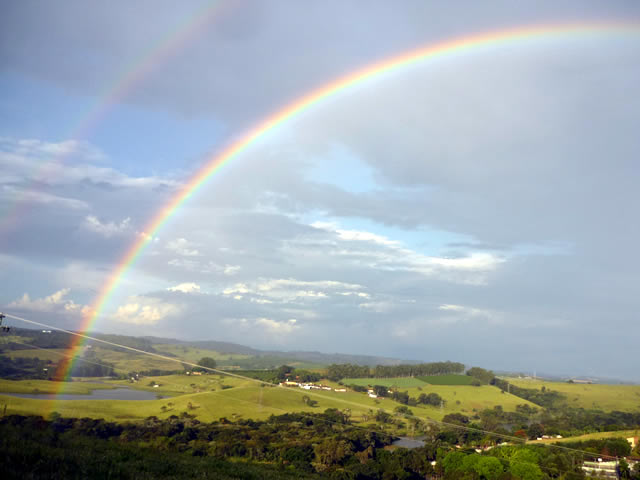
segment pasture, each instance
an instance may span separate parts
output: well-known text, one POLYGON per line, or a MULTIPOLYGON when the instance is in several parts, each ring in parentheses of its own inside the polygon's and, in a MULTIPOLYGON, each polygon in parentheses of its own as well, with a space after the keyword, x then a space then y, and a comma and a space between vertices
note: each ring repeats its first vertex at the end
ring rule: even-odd
POLYGON ((606 411, 640 411, 640 385, 618 385, 596 384, 585 384, 518 379, 506 379, 512 384, 522 388, 537 389, 545 388, 562 393, 566 396, 566 401, 569 406, 588 409, 600 409, 606 411))
POLYGON ((640 436, 640 428, 635 430, 624 430, 605 432, 599 432, 559 439, 554 438, 538 440, 530 440, 526 443, 539 444, 556 443, 582 441, 597 439, 614 438, 626 438, 640 436))
POLYGON ((446 375, 442 375, 422 376, 416 378, 431 385, 471 385, 474 379, 475 378, 468 375, 463 375, 450 374, 446 375))
MULTIPOLYGON (((502 393, 501 390, 493 386, 486 385, 477 387, 473 386, 431 385, 427 385, 420 388, 410 388, 406 389, 411 397, 417 397, 422 393, 436 393, 442 397, 445 401, 445 405, 442 411, 443 415, 456 412, 464 414, 468 416, 485 409, 490 409, 496 406, 501 405, 505 411, 515 411, 516 405, 526 404, 532 407, 541 408, 528 401, 508 393, 502 393)), ((436 410, 440 411, 439 407, 430 407, 436 410)))
POLYGON ((35 393, 44 394, 89 394, 92 390, 101 389, 109 389, 114 387, 100 383, 94 383, 81 381, 65 382, 59 382, 44 380, 14 380, 0 379, 0 392, 11 393, 22 393, 31 394, 35 393))
POLYGON ((222 353, 214 350, 202 349, 183 345, 165 344, 158 344, 153 347, 160 353, 167 353, 187 362, 196 363, 203 357, 209 357, 214 359, 220 365, 234 365, 235 361, 251 358, 249 355, 230 353, 222 353))
POLYGON ((12 359, 23 358, 37 358, 44 361, 49 361, 53 363, 59 362, 66 354, 66 350, 62 349, 26 349, 22 350, 9 350, 2 353, 12 359))
POLYGON ((401 388, 420 387, 425 386, 425 382, 415 377, 395 377, 391 378, 346 378, 341 380, 344 385, 351 385, 368 386, 379 385, 391 388, 401 388))
POLYGON ((168 371, 182 371, 183 368, 178 358, 174 361, 155 357, 139 353, 127 351, 118 351, 97 346, 92 347, 96 355, 96 360, 91 361, 106 362, 114 365, 114 370, 118 373, 126 373, 136 371, 148 371, 154 369, 168 371))

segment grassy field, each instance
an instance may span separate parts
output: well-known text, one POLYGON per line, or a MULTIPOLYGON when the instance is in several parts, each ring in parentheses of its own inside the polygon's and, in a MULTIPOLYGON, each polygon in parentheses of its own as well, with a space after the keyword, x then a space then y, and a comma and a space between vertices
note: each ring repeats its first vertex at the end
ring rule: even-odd
POLYGON ((243 360, 251 357, 248 355, 223 353, 213 350, 201 349, 179 345, 165 344, 154 345, 154 348, 161 353, 166 352, 188 362, 197 363, 202 357, 210 357, 216 360, 219 365, 234 365, 237 360, 243 360))
POLYGON ((12 380, 0 379, 0 392, 11 393, 25 393, 29 394, 34 393, 44 394, 46 393, 51 394, 55 393, 66 394, 89 394, 92 390, 99 389, 109 389, 114 387, 99 383, 94 383, 81 381, 67 382, 57 382, 45 380, 12 380))
POLYGON ((64 349, 26 349, 24 350, 10 350, 3 353, 5 355, 13 359, 20 358, 37 358, 45 361, 49 361, 56 363, 62 359, 66 354, 64 349))
POLYGON ((127 380, 109 380, 108 383, 115 386, 124 386, 135 389, 150 391, 163 395, 176 395, 198 393, 205 391, 220 391, 230 388, 242 386, 254 386, 259 384, 250 380, 239 379, 228 375, 211 375, 193 376, 182 374, 175 375, 161 376, 153 376, 145 377, 136 383, 132 383, 127 380), (161 386, 155 388, 151 385, 153 382, 161 386))
POLYGON ((357 385, 362 386, 375 385, 379 385, 391 388, 391 387, 404 388, 425 386, 425 382, 413 377, 396 377, 392 378, 346 378, 341 381, 345 385, 357 385))
MULTIPOLYGON (((7 405, 7 413, 34 414, 47 415, 55 410, 65 416, 105 418, 111 420, 140 420, 152 415, 162 418, 185 411, 194 415, 202 421, 211 421, 222 417, 263 419, 272 414, 278 415, 287 412, 322 412, 327 408, 350 409, 354 421, 365 423, 373 423, 373 414, 380 408, 392 413, 399 404, 389 399, 371 399, 365 394, 357 392, 308 391, 296 388, 262 386, 252 381, 217 375, 205 375, 198 377, 182 375, 171 375, 158 377, 146 377, 137 384, 130 384, 124 381, 109 381, 109 385, 100 385, 101 388, 124 385, 134 388, 171 396, 171 398, 143 401, 71 400, 50 401, 46 400, 26 399, 0 395, 0 405, 7 405), (304 395, 316 401, 317 405, 312 408, 303 402, 304 395), (160 388, 154 388, 149 385, 152 381, 160 384, 160 388)), ((36 387, 42 392, 55 392, 58 387, 55 382, 37 381, 3 382, 3 391, 32 393, 36 387)), ((454 402, 442 409, 424 406, 410 407, 414 414, 421 418, 441 419, 445 414, 461 410, 454 402)), ((457 387, 462 388, 474 388, 476 394, 486 389, 484 397, 493 394, 493 404, 502 399, 498 390, 490 387, 457 387)), ((78 393, 86 393, 95 385, 82 382, 72 382, 65 386, 78 393)), ((509 409, 508 403, 503 401, 504 409, 509 409)))
POLYGON ((640 385, 616 385, 594 384, 573 384, 562 382, 551 382, 534 380, 508 379, 507 380, 518 387, 540 389, 543 387, 565 394, 567 398, 567 402, 569 406, 586 408, 595 408, 607 411, 617 410, 622 411, 640 411, 640 385))
POLYGON ((417 378, 429 384, 434 385, 471 385, 474 379, 473 377, 466 375, 460 375, 450 374, 448 375, 444 375, 422 376, 417 378))
POLYGON ((636 436, 640 436, 640 429, 634 430, 625 430, 606 432, 600 432, 559 439, 554 438, 550 439, 536 440, 531 440, 527 443, 537 444, 561 442, 569 442, 590 440, 594 439, 615 438, 627 438, 636 436))
MULTIPOLYGON (((231 419, 246 418, 263 419, 273 414, 278 415, 288 412, 323 412, 326 408, 351 409, 354 420, 362 420, 364 415, 371 417, 374 410, 385 406, 391 412, 397 404, 387 401, 377 403, 363 394, 341 394, 333 392, 315 393, 296 388, 270 387, 262 387, 254 385, 239 385, 230 389, 184 394, 170 398, 144 401, 67 400, 57 401, 26 399, 0 395, 0 406, 7 405, 7 413, 49 415, 53 410, 65 416, 104 418, 108 420, 141 420, 152 415, 162 418, 183 412, 192 414, 202 421, 210 421, 225 417, 231 419), (310 407, 302 401, 305 395, 317 401, 317 406, 310 407)), ((425 414, 424 409, 416 409, 419 413, 425 414)))
POLYGON ((99 362, 106 362, 114 365, 114 368, 117 373, 125 373, 135 371, 147 371, 154 369, 169 371, 183 369, 182 365, 177 361, 166 360, 159 358, 155 358, 151 356, 132 352, 117 351, 96 346, 94 349, 97 358, 99 362))
POLYGON ((411 397, 417 397, 422 393, 436 393, 442 397, 445 401, 444 414, 458 412, 467 415, 471 415, 475 412, 501 405, 505 411, 515 411, 516 406, 522 404, 526 404, 532 407, 537 407, 536 405, 521 398, 507 393, 502 393, 498 388, 486 385, 477 387, 471 386, 431 385, 426 385, 420 388, 419 387, 406 389, 411 397))

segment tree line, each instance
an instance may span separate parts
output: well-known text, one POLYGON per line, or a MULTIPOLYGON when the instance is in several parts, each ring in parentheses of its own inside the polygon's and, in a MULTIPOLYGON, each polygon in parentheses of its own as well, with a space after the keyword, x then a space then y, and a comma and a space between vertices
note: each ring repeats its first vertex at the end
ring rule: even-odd
POLYGON ((464 364, 456 362, 447 361, 443 362, 437 362, 414 364, 390 365, 378 365, 372 368, 366 366, 350 364, 335 364, 329 365, 328 369, 327 378, 334 381, 338 381, 344 378, 375 378, 398 377, 409 377, 463 373, 465 368, 464 364))

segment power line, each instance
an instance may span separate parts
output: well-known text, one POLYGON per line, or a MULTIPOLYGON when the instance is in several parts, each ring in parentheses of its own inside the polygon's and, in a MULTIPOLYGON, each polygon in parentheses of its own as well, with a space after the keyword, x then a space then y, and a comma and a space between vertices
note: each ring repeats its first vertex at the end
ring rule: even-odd
MULTIPOLYGON (((216 373, 272 387, 272 383, 218 369, 203 366, 183 360, 177 357, 171 357, 112 342, 69 330, 6 313, 6 317, 27 323, 63 332, 68 334, 146 355, 202 369, 216 373)), ((401 414, 404 418, 417 420, 450 428, 488 435, 526 445, 526 440, 513 436, 476 428, 408 414, 401 414)), ((606 455, 595 455, 590 452, 554 444, 541 444, 547 447, 584 454, 593 457, 616 459, 617 457, 606 455)), ((337 397, 330 399, 342 403, 357 407, 372 409, 370 406, 337 397)), ((308 391, 307 395, 327 400, 328 396, 308 391)), ((391 416, 397 413, 382 408, 378 408, 391 416)), ((376 430, 368 429, 354 425, 354 427, 361 428, 371 432, 377 432, 376 430)))

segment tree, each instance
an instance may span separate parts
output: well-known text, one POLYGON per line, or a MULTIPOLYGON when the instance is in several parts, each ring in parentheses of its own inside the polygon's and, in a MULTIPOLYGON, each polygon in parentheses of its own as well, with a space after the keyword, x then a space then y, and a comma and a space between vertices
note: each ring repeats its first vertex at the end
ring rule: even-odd
POLYGON ((501 462, 497 458, 489 456, 483 456, 478 459, 475 465, 475 472, 483 478, 487 480, 495 480, 499 478, 503 472, 503 467, 501 462))
POLYGON ((523 480, 540 480, 543 475, 541 470, 538 465, 528 462, 516 462, 511 462, 510 468, 510 472, 517 477, 523 480))
POLYGON ((387 396, 388 390, 388 388, 384 386, 378 385, 373 385, 373 390, 376 395, 380 397, 384 397, 387 396))
POLYGON ((310 407, 314 407, 317 405, 317 401, 310 398, 309 396, 305 395, 302 398, 302 402, 306 405, 310 407))
POLYGON ((471 376, 477 379, 483 383, 486 384, 490 383, 495 377, 494 373, 490 370, 486 370, 482 368, 478 367, 472 367, 465 373, 469 376, 471 376))
POLYGON ((217 365, 216 361, 213 358, 209 357, 203 357, 196 363, 200 366, 205 368, 199 369, 197 370, 215 369, 217 365))

